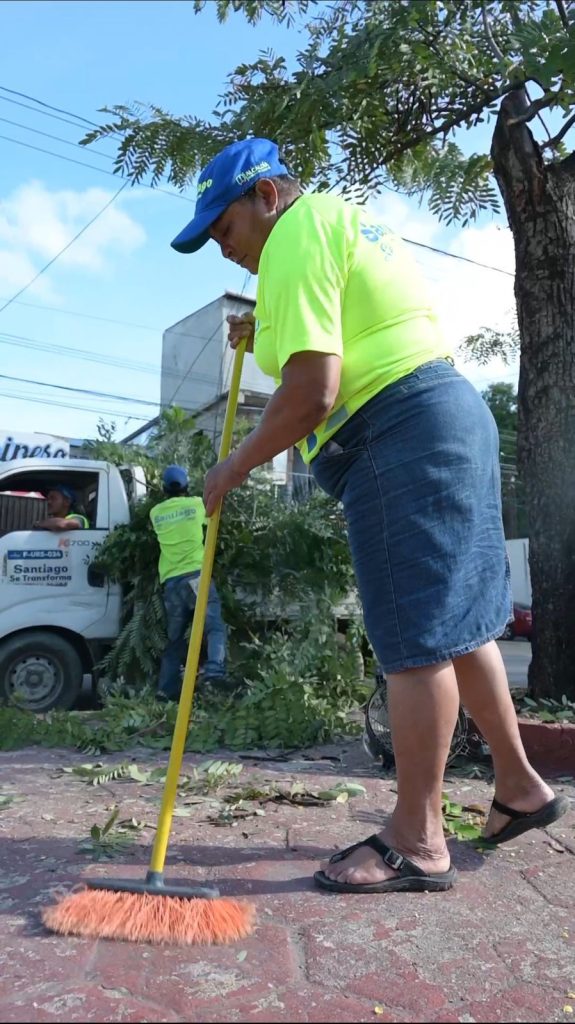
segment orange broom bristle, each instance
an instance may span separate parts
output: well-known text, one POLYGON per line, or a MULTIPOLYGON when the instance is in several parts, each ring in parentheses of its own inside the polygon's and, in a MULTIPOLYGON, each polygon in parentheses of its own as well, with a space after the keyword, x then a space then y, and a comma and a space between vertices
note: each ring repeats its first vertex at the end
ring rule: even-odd
POLYGON ((108 890, 85 889, 68 895, 55 905, 45 909, 42 914, 42 922, 50 930, 67 935, 113 939, 161 944, 194 945, 226 944, 243 938, 253 931, 255 910, 253 905, 229 899, 187 899, 162 895, 138 894, 108 890))

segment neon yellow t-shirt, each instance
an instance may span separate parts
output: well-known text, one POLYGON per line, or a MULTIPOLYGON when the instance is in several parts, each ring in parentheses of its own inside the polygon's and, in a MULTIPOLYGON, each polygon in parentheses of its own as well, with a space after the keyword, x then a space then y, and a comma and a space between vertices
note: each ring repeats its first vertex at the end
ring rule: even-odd
POLYGON ((280 218, 265 244, 259 263, 254 354, 260 369, 280 382, 282 369, 293 354, 310 350, 342 357, 340 390, 331 414, 312 433, 298 444, 304 460, 308 464, 327 441, 355 411, 381 390, 430 360, 452 355, 442 335, 422 276, 406 245, 367 210, 329 194, 316 193, 302 196, 280 218))
POLYGON ((159 574, 161 584, 173 577, 200 570, 202 564, 204 547, 203 526, 206 521, 204 505, 200 497, 181 496, 166 499, 150 510, 150 518, 160 545, 159 574))

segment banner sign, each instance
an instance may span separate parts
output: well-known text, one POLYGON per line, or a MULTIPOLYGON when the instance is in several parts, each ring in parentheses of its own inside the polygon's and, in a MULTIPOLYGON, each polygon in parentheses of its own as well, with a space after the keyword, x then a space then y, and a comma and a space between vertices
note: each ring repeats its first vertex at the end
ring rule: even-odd
POLYGON ((32 458, 55 459, 68 458, 70 454, 70 445, 67 439, 49 435, 34 433, 7 432, 0 429, 0 462, 7 462, 21 459, 32 458))

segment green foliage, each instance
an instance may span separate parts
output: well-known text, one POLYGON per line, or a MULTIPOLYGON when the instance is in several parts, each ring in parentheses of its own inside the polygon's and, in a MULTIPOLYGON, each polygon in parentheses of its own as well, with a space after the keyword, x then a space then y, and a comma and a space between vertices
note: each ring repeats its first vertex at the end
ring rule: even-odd
MULTIPOLYGON (((249 674, 255 658, 246 645, 254 635, 267 636, 286 615, 286 609, 326 616, 329 627, 333 629, 333 605, 347 594, 353 586, 353 575, 342 513, 334 502, 317 492, 306 505, 288 504, 269 482, 264 472, 253 474, 253 482, 227 496, 221 521, 214 573, 227 623, 232 629, 232 653, 236 673, 249 674)), ((164 498, 160 488, 161 473, 167 464, 177 462, 188 469, 191 493, 202 493, 204 473, 215 458, 208 440, 196 430, 194 419, 177 408, 163 413, 158 431, 148 449, 136 452, 116 444, 111 452, 109 442, 94 442, 94 457, 113 456, 116 464, 136 463, 144 467, 149 495, 133 506, 131 522, 115 528, 100 548, 94 565, 107 576, 122 585, 124 594, 124 618, 121 633, 103 664, 102 671, 116 681, 121 679, 133 687, 154 684, 165 639, 164 615, 157 573, 159 547, 148 516, 151 508, 164 498)), ((241 435, 246 429, 240 421, 235 431, 241 435)))
MULTIPOLYGON (((226 21, 230 13, 237 12, 242 12, 250 24, 255 25, 265 15, 269 15, 275 18, 280 23, 285 23, 290 27, 294 24, 296 14, 305 14, 311 5, 309 0, 216 0, 215 6, 219 23, 226 21)), ((203 11, 207 6, 214 7, 213 0, 194 0, 194 9, 196 13, 203 11)))
MULTIPOLYGON (((348 713, 364 695, 359 683, 363 630, 359 622, 337 640, 334 605, 352 590, 353 576, 342 514, 336 504, 318 493, 305 505, 290 504, 262 472, 254 481, 227 496, 221 522, 215 574, 232 640, 232 673, 246 681, 242 695, 220 696, 196 702, 186 749, 208 751, 220 747, 301 746, 350 731, 348 713)), ((139 744, 158 749, 170 747, 177 706, 158 704, 153 698, 160 656, 165 644, 164 615, 157 575, 159 549, 149 518, 150 508, 163 497, 159 485, 162 469, 172 461, 188 468, 192 492, 201 493, 204 473, 214 458, 204 436, 197 432, 193 418, 175 408, 161 418, 160 428, 148 450, 134 452, 106 438, 93 444, 92 453, 121 465, 131 461, 144 466, 149 496, 133 505, 131 521, 113 530, 97 553, 96 567, 122 586, 124 594, 124 622, 119 636, 101 669, 113 681, 104 695, 104 709, 95 713, 53 713, 35 718, 12 706, 0 708, 1 745, 8 749, 34 743, 52 746, 71 746, 91 754, 123 750, 139 744)), ((86 770, 96 784, 106 778, 108 770, 98 765, 86 770)), ((133 768, 125 764, 113 778, 132 777, 133 768)))
MULTIPOLYGON (((142 771, 136 763, 125 762, 115 766, 105 765, 101 762, 93 764, 77 765, 60 769, 61 773, 75 776, 88 785, 97 786, 121 780, 136 782, 141 785, 159 784, 165 782, 166 772, 165 767, 142 771)), ((231 781, 236 780, 243 770, 243 766, 236 762, 216 760, 208 761, 193 768, 191 775, 181 775, 177 788, 185 794, 208 795, 216 792, 231 781)))
POLYGON ((465 338, 460 346, 466 361, 472 361, 484 367, 494 359, 500 359, 505 365, 509 365, 519 356, 520 346, 519 333, 516 329, 506 333, 492 328, 484 327, 478 332, 465 338))
POLYGON ((353 585, 353 575, 342 513, 335 503, 318 492, 304 504, 292 504, 277 498, 272 489, 260 475, 259 482, 230 493, 224 505, 215 574, 224 604, 227 622, 246 630, 264 614, 282 620, 290 603, 303 606, 307 614, 319 613, 318 604, 322 604, 322 612, 334 621, 329 607, 345 596, 353 585))
POLYGON ((135 465, 143 467, 151 495, 157 500, 161 497, 161 473, 167 464, 183 464, 187 466, 192 490, 200 488, 206 471, 214 460, 214 450, 208 437, 201 431, 196 429, 195 417, 177 405, 161 410, 154 431, 146 447, 121 443, 113 440, 115 425, 106 426, 101 420, 98 426, 99 439, 87 440, 83 454, 88 458, 104 460, 118 466, 135 465))
MULTIPOLYGON (((265 642, 257 640, 249 658, 253 672, 242 694, 225 697, 217 695, 196 701, 185 749, 200 752, 219 749, 295 748, 348 735, 356 729, 349 715, 366 696, 357 676, 358 636, 351 631, 342 644, 321 613, 317 620, 293 623, 292 630, 270 633, 265 642)), ((0 705, 0 749, 10 750, 26 746, 71 747, 95 755, 142 747, 167 751, 171 744, 177 711, 176 704, 159 705, 150 691, 119 687, 106 694, 103 708, 96 712, 50 712, 42 717, 9 705, 0 705)), ((132 763, 109 768, 91 764, 75 772, 90 782, 102 782, 110 771, 113 778, 146 782, 132 763)), ((188 783, 189 790, 195 786, 216 788, 223 774, 227 781, 230 771, 217 762, 188 783)))
POLYGON ((86 764, 70 767, 61 768, 61 774, 71 774, 76 776, 90 785, 97 786, 128 777, 130 776, 130 770, 132 766, 128 764, 123 764, 116 766, 105 766, 103 763, 99 762, 95 764, 86 764))
POLYGON ((174 726, 177 709, 175 705, 165 707, 158 704, 150 691, 138 691, 123 687, 121 693, 113 690, 105 698, 104 708, 97 712, 52 711, 44 715, 37 715, 12 705, 0 704, 0 750, 10 750, 35 745, 50 747, 73 747, 88 755, 125 750, 138 745, 156 746, 158 734, 163 738, 162 746, 168 747, 174 726))
POLYGON ((500 433, 500 448, 502 456, 506 459, 516 460, 517 448, 518 408, 517 404, 518 398, 515 386, 507 382, 497 382, 491 384, 482 392, 482 396, 491 410, 500 433))
POLYGON ((355 727, 350 720, 350 712, 364 699, 364 690, 357 678, 357 651, 352 636, 342 646, 321 616, 318 621, 295 622, 291 632, 282 631, 268 634, 265 641, 255 641, 251 650, 254 672, 241 696, 224 700, 218 697, 206 702, 200 715, 195 717, 188 739, 188 749, 201 751, 221 747, 233 749, 295 748, 329 740, 353 732, 355 727))
MULTIPOLYGON (((555 0, 485 0, 482 4, 448 0, 373 3, 369 0, 334 2, 275 0, 217 0, 215 7, 220 22, 232 14, 243 14, 252 26, 266 17, 300 30, 303 40, 294 68, 272 51, 261 52, 253 63, 240 63, 229 75, 225 92, 209 120, 192 114, 176 118, 153 104, 119 105, 104 109, 112 119, 83 140, 86 145, 103 136, 121 137, 115 166, 133 181, 165 179, 183 189, 223 145, 250 134, 276 138, 295 173, 306 182, 322 186, 335 183, 359 197, 387 185, 428 196, 431 209, 442 219, 469 222, 483 210, 498 208, 488 153, 469 153, 452 139, 455 128, 471 129, 494 118, 504 94, 532 83, 541 95, 529 105, 524 119, 530 121, 547 108, 564 112, 566 130, 575 100, 575 22, 555 0)), ((561 155, 562 131, 544 144, 552 155, 561 155)), ((194 10, 201 15, 208 6, 204 0, 195 0, 194 10)))
POLYGON ((496 382, 488 386, 481 394, 493 413, 499 432, 504 527, 508 538, 529 536, 529 527, 526 508, 525 490, 519 474, 517 462, 518 436, 518 397, 515 386, 507 382, 496 382))
POLYGON ((114 806, 104 825, 93 824, 90 829, 89 837, 81 841, 78 847, 78 852, 90 856, 92 860, 112 859, 125 854, 127 850, 134 842, 138 834, 144 827, 144 823, 131 819, 119 820, 119 807, 114 806))
POLYGON ((537 701, 528 697, 516 698, 515 703, 518 714, 524 717, 536 719, 543 722, 554 723, 575 724, 575 701, 570 701, 564 694, 560 701, 549 698, 537 701))
POLYGON ((236 780, 243 771, 243 767, 241 763, 219 760, 213 760, 201 764, 192 770, 192 774, 180 780, 179 788, 182 793, 206 796, 216 793, 231 782, 236 780))
POLYGON ((461 840, 478 840, 481 835, 482 827, 484 823, 484 813, 481 808, 471 807, 465 807, 449 800, 448 794, 443 793, 442 798, 443 830, 446 837, 454 836, 461 840))
POLYGON ((328 790, 311 790, 299 781, 286 785, 249 786, 233 790, 224 795, 224 802, 215 815, 210 816, 209 821, 218 826, 234 825, 248 817, 266 815, 261 805, 268 803, 285 803, 295 806, 325 806, 331 803, 347 803, 349 799, 365 796, 367 791, 361 785, 344 782, 338 783, 328 790), (255 808, 253 804, 257 802, 260 806, 255 808))

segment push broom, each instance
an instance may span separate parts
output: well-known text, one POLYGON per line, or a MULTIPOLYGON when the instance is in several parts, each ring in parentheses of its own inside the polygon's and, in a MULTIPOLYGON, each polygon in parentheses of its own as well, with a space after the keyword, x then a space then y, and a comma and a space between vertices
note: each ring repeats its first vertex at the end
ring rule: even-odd
MULTIPOLYGON (((203 560, 181 693, 156 833, 148 871, 144 879, 87 879, 85 888, 69 894, 56 904, 43 910, 42 921, 48 929, 62 934, 143 942, 203 945, 232 942, 248 935, 252 930, 255 911, 253 905, 220 897, 218 888, 196 884, 189 885, 168 883, 164 878, 164 868, 196 681, 221 511, 221 501, 208 523, 203 560)), ((245 346, 243 341, 236 351, 218 459, 222 462, 230 452, 245 346)))

